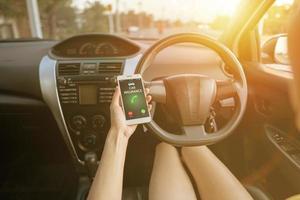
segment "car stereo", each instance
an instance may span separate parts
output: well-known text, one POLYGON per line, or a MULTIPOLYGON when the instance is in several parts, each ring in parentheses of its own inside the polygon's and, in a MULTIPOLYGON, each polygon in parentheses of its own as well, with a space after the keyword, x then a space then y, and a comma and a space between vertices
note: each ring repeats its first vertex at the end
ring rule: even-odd
POLYGON ((61 104, 70 104, 89 105, 93 105, 106 103, 110 103, 116 84, 116 75, 107 75, 97 76, 91 75, 93 76, 71 77, 58 77, 58 91, 59 97, 61 104))
POLYGON ((114 90, 116 83, 116 76, 120 74, 122 70, 123 61, 115 62, 101 62, 69 63, 58 63, 58 72, 57 76, 58 88, 59 97, 62 104, 71 104, 90 105, 94 105, 104 103, 110 103, 114 90))

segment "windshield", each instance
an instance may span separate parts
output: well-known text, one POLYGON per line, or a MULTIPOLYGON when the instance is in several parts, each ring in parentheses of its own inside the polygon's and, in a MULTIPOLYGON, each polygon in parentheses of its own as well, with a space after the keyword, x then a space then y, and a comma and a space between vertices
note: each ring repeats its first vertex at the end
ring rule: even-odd
POLYGON ((171 34, 183 32, 198 32, 206 34, 216 38, 221 35, 230 21, 240 1, 241 0, 140 0, 46 0, 33 0, 29 1, 23 0, 0 0, 0 37, 2 40, 9 39, 28 39, 36 37, 51 39, 63 39, 77 34, 98 32, 96 33, 112 33, 137 38, 160 38, 171 34))

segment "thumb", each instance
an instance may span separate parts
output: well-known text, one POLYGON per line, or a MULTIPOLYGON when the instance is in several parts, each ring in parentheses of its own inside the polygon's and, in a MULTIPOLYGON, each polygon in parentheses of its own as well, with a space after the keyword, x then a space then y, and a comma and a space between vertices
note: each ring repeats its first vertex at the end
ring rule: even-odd
POLYGON ((114 93, 112 100, 112 104, 115 105, 120 105, 120 101, 119 103, 120 99, 120 88, 117 86, 114 93))

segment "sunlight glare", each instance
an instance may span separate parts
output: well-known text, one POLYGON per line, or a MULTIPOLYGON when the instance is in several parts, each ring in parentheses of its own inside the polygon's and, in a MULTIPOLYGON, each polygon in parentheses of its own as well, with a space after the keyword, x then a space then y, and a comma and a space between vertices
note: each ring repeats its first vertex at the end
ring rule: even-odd
MULTIPOLYGON (((182 0, 123 0, 118 0, 119 4, 119 9, 125 12, 130 10, 134 10, 137 12, 143 11, 153 15, 155 19, 166 19, 174 21, 178 19, 184 21, 198 21, 207 23, 213 20, 215 17, 220 15, 224 16, 231 16, 234 12, 238 5, 241 0, 182 0)), ((73 4, 80 9, 82 9, 88 5, 88 3, 92 3, 98 1, 106 5, 111 4, 115 9, 117 0, 73 0, 73 4)))
MULTIPOLYGON (((167 19, 172 21, 179 20, 186 21, 194 21, 208 23, 212 21, 217 16, 232 16, 237 8, 241 0, 163 0, 165 1, 159 0, 73 0, 73 4, 80 9, 82 9, 88 5, 88 3, 92 3, 98 1, 106 5, 111 4, 114 10, 116 6, 116 2, 119 2, 119 7, 120 11, 126 12, 130 10, 133 10, 137 12, 141 12, 142 11, 153 15, 155 19, 167 19)), ((291 5, 295 0, 278 0, 274 3, 277 5, 285 5, 283 4, 291 5)))

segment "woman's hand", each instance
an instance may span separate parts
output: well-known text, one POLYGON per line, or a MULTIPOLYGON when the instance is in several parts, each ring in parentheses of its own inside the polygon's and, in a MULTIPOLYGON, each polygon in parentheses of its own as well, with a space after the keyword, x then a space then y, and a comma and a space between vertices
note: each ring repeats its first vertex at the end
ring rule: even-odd
MULTIPOLYGON (((133 134, 137 127, 137 125, 127 125, 126 122, 125 115, 122 108, 120 104, 120 91, 119 87, 117 87, 113 96, 112 101, 110 106, 111 120, 111 130, 115 130, 114 133, 120 134, 124 134, 124 135, 128 140, 132 134, 133 134)), ((152 106, 153 105, 149 104, 151 100, 151 96, 149 94, 148 96, 149 90, 147 87, 145 90, 146 94, 146 98, 148 105, 149 112, 151 110, 152 106)))

